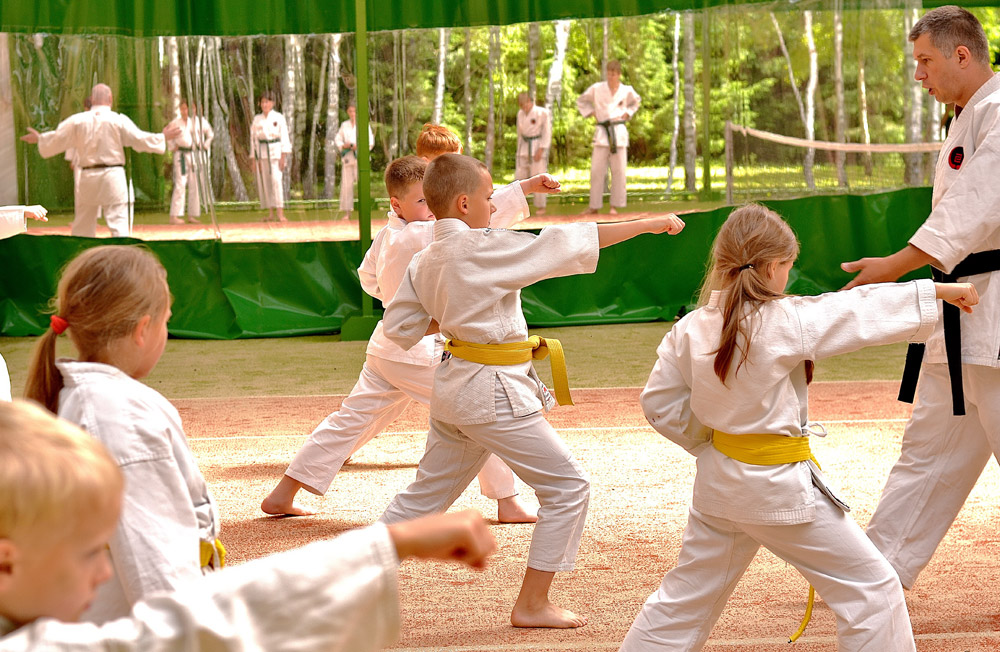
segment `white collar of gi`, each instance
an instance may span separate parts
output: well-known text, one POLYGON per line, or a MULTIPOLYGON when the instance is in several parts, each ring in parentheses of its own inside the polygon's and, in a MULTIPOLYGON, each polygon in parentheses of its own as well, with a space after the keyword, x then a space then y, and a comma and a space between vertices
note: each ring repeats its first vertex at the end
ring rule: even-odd
POLYGON ((713 290, 710 295, 708 303, 707 302, 706 307, 711 308, 718 308, 723 294, 721 290, 713 290))
POLYGON ((1000 74, 994 74, 992 78, 986 82, 976 91, 967 104, 968 107, 974 107, 977 103, 998 90, 1000 90, 1000 74))
POLYGON ((436 220, 434 228, 434 239, 439 240, 458 233, 472 230, 464 221, 457 218, 441 218, 436 220))

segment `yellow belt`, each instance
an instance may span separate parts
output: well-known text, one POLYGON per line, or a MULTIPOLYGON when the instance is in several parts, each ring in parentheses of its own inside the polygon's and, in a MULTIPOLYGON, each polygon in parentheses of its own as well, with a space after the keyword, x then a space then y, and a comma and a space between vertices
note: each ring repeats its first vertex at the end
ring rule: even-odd
POLYGON ((200 546, 200 560, 202 568, 209 567, 214 567, 214 561, 216 552, 220 562, 219 567, 215 569, 218 570, 225 566, 226 551, 220 539, 216 539, 213 544, 202 540, 199 542, 200 546))
MULTIPOLYGON (((818 462, 812 454, 808 437, 793 437, 771 434, 753 434, 735 435, 715 430, 713 434, 713 446, 728 457, 747 464, 758 465, 779 465, 811 460, 819 466, 818 462)), ((810 586, 806 612, 798 630, 789 639, 790 644, 799 638, 805 630, 811 618, 815 597, 814 587, 810 586)))
POLYGON ((482 344, 448 339, 445 343, 445 350, 461 359, 485 365, 513 365, 545 358, 551 354, 551 368, 556 399, 559 405, 574 405, 570 393, 565 358, 561 343, 556 339, 531 336, 527 341, 496 344, 482 344))

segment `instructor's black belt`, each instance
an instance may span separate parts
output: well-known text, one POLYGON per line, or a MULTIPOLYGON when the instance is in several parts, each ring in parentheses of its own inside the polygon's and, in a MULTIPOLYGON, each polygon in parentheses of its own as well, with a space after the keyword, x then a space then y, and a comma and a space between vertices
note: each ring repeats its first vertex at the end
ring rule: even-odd
POLYGON ((96 165, 82 166, 81 170, 100 169, 115 168, 120 167, 124 167, 124 164, 94 164, 96 165))
MULTIPOLYGON (((962 375, 960 308, 945 302, 943 308, 943 322, 946 354, 952 391, 953 414, 959 416, 966 415, 962 375)), ((960 278, 989 272, 1000 271, 1000 249, 971 254, 957 265, 949 275, 932 266, 931 270, 934 281, 944 283, 954 283, 960 278)), ((925 349, 924 343, 911 343, 908 348, 899 392, 898 400, 909 403, 913 403, 920 367, 925 349)))
POLYGON ((182 154, 179 155, 180 161, 181 172, 182 176, 187 175, 186 163, 187 155, 191 154, 194 148, 188 147, 178 147, 178 151, 182 154))
POLYGON ((621 124, 626 124, 626 121, 622 120, 609 120, 602 122, 597 122, 598 126, 602 127, 606 130, 609 142, 610 152, 611 154, 615 154, 617 150, 617 145, 615 131, 614 127, 621 124))
POLYGON ((531 160, 533 160, 533 155, 534 141, 538 140, 542 135, 531 136, 521 135, 521 139, 526 143, 528 148, 529 165, 531 160))

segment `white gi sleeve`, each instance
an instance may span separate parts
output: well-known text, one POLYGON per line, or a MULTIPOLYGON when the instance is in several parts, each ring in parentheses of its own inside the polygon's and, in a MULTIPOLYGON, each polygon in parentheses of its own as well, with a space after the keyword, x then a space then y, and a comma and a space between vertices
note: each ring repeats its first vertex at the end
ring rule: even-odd
POLYGON ((497 209, 490 219, 490 228, 509 228, 527 218, 530 212, 520 181, 516 181, 495 190, 492 200, 497 209))
POLYGON ((282 115, 279 124, 281 147, 281 152, 284 154, 292 154, 292 147, 286 119, 282 115))
POLYGON ((371 296, 381 301, 385 300, 383 294, 379 286, 377 274, 377 263, 381 249, 391 227, 386 226, 377 234, 370 247, 364 257, 361 265, 358 269, 359 279, 362 289, 371 296))
POLYGON ((538 145, 540 149, 550 150, 552 130, 551 128, 552 120, 552 115, 547 106, 543 111, 544 116, 542 129, 538 145))
POLYGON ((62 623, 43 618, 0 638, 0 652, 79 652, 101 650, 121 652, 186 652, 190 650, 294 652, 319 649, 328 652, 366 652, 381 649, 397 640, 399 629, 397 570, 398 560, 386 526, 374 525, 339 537, 213 573, 173 593, 160 594, 138 603, 128 617, 99 626, 83 623, 62 623))
POLYGON ((712 430, 700 423, 691 410, 691 388, 680 371, 674 347, 673 330, 663 338, 657 349, 658 358, 645 387, 640 395, 640 402, 645 416, 652 427, 662 435, 696 456, 710 443, 712 430))
POLYGON ((146 132, 138 128, 128 116, 119 114, 119 119, 118 123, 123 145, 130 147, 138 152, 142 152, 162 154, 166 152, 166 143, 165 136, 161 133, 156 133, 146 132))
POLYGON ((595 94, 596 84, 592 85, 577 98, 577 106, 580 113, 584 118, 588 117, 596 113, 595 98, 595 94))
POLYGON ((407 269, 402 281, 394 296, 387 306, 383 318, 383 333, 388 339, 407 351, 423 338, 432 320, 431 316, 424 308, 417 295, 412 276, 415 272, 419 257, 419 253, 413 257, 407 269))
POLYGON ((641 101, 640 97, 631 86, 626 98, 626 109, 630 119, 638 111, 641 101))
POLYGON ((537 236, 527 232, 507 231, 497 231, 489 234, 504 238, 501 242, 487 244, 489 252, 482 252, 484 264, 497 271, 495 284, 508 291, 516 291, 542 280, 585 273, 593 273, 596 269, 599 257, 598 229, 596 223, 574 223, 545 227, 537 236))
POLYGON ((25 206, 5 206, 0 208, 0 239, 7 238, 27 231, 24 213, 25 206))
POLYGON ((75 122, 73 115, 59 123, 55 130, 39 134, 38 147, 39 154, 44 158, 49 158, 65 151, 70 148, 75 146, 73 139, 75 131, 75 122))

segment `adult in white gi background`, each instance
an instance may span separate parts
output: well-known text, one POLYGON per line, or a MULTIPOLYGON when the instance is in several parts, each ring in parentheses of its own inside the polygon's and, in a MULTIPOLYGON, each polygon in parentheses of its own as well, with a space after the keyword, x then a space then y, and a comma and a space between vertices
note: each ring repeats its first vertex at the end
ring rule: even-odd
POLYGON ((171 123, 177 126, 180 131, 177 137, 168 141, 168 147, 173 153, 173 190, 171 198, 169 223, 174 224, 184 224, 185 202, 187 206, 187 222, 195 224, 200 223, 198 219, 201 213, 201 208, 198 170, 202 162, 207 161, 207 153, 214 138, 214 132, 208 122, 199 116, 190 114, 187 102, 182 101, 179 108, 180 116, 171 123))
POLYGON ((925 348, 913 411, 904 432, 900 457, 889 475, 879 503, 866 532, 896 569, 904 587, 911 588, 955 518, 991 455, 1000 453, 1000 279, 1000 265, 1000 188, 996 181, 1000 157, 1000 77, 991 72, 987 39, 977 19, 965 9, 947 5, 928 12, 914 26, 909 35, 917 65, 915 77, 940 103, 955 102, 957 114, 940 154, 935 173, 931 213, 902 250, 883 258, 866 258, 841 265, 845 271, 859 273, 846 287, 892 280, 930 263, 938 280, 960 278, 975 285, 981 296, 980 309, 972 314, 944 314, 925 348), (950 356, 946 353, 950 341, 955 352, 950 356))
POLYGON ((260 196, 261 206, 268 209, 268 218, 264 221, 276 219, 280 222, 287 221, 284 215, 283 205, 284 201, 283 173, 292 150, 287 124, 282 114, 274 110, 274 97, 269 91, 261 94, 260 103, 261 113, 254 116, 250 131, 250 155, 253 162, 260 196))
POLYGON ((627 202, 626 180, 627 150, 629 139, 626 123, 638 110, 641 99, 632 86, 621 83, 621 65, 619 61, 610 61, 607 65, 606 80, 592 85, 578 98, 577 105, 582 117, 594 116, 597 124, 594 135, 591 170, 589 207, 586 213, 591 214, 597 213, 603 206, 603 196, 609 167, 611 172, 610 214, 616 214, 618 208, 624 208, 627 202))
POLYGON ((176 126, 167 125, 161 134, 146 132, 138 128, 130 118, 111 110, 113 98, 111 88, 101 82, 93 87, 90 98, 92 102, 91 110, 75 114, 64 120, 53 131, 40 133, 30 127, 21 140, 30 144, 37 144, 41 156, 48 158, 74 147, 76 164, 81 171, 75 194, 75 217, 70 231, 74 236, 95 237, 97 216, 102 213, 113 237, 129 237, 132 229, 131 208, 132 201, 126 176, 124 147, 130 147, 136 151, 163 154, 166 149, 166 139, 177 136, 176 126))
MULTIPOLYGON (((357 145, 356 105, 352 102, 347 108, 348 119, 342 122, 335 137, 335 145, 342 162, 341 187, 339 205, 341 217, 345 219, 349 217, 354 206, 354 186, 358 178, 357 145)), ((369 151, 374 147, 374 135, 369 125, 369 151)))
MULTIPOLYGON (((547 172, 548 157, 551 144, 551 116, 548 109, 536 105, 532 96, 527 93, 519 93, 518 98, 519 110, 516 117, 517 141, 515 168, 515 180, 522 180, 547 172)), ((537 214, 544 214, 546 206, 546 193, 534 193, 533 201, 537 214)))

